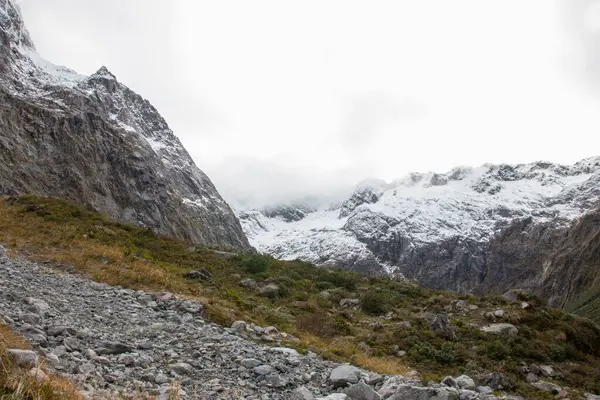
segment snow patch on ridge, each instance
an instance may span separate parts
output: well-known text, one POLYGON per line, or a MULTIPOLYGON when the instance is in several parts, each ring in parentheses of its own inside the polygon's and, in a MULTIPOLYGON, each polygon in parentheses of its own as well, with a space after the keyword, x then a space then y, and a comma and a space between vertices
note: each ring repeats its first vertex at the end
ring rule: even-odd
MULTIPOLYGON (((405 247, 405 251, 456 237, 484 242, 488 241, 505 226, 515 219, 530 218, 538 222, 550 222, 560 225, 569 223, 587 211, 584 205, 591 202, 587 197, 594 196, 592 179, 597 179, 600 168, 600 157, 583 160, 572 166, 566 166, 542 162, 518 165, 485 165, 479 168, 457 167, 446 173, 412 173, 391 183, 375 180, 361 182, 352 196, 340 205, 321 207, 296 221, 275 217, 270 218, 260 209, 238 211, 238 216, 252 245, 262 251, 283 259, 301 259, 324 265, 340 264, 349 265, 364 261, 375 262, 389 274, 397 268, 378 259, 368 247, 384 240, 393 239, 405 247), (587 201, 582 201, 580 196, 585 196, 587 201)), ((270 211, 277 206, 269 206, 270 211)))
POLYGON ((42 57, 34 50, 28 48, 26 49, 22 49, 22 54, 32 61, 32 65, 45 75, 47 79, 56 85, 62 85, 73 88, 80 83, 88 79, 88 77, 77 73, 69 68, 62 66, 58 66, 46 60, 42 57))

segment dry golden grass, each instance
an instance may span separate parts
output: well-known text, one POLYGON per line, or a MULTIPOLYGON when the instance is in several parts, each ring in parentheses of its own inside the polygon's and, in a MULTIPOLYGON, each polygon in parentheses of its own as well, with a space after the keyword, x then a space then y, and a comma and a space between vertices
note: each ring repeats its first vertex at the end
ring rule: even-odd
POLYGON ((358 366, 383 374, 396 375, 407 375, 412 369, 392 358, 378 357, 369 356, 359 353, 353 358, 353 363, 358 366))
POLYGON ((16 210, 8 208, 0 201, 0 242, 7 243, 13 253, 27 252, 32 260, 43 261, 49 260, 54 263, 72 265, 82 272, 97 280, 113 285, 119 285, 142 289, 169 291, 184 293, 189 293, 189 287, 182 278, 178 279, 161 268, 150 265, 144 261, 132 261, 125 256, 123 249, 116 246, 109 246, 90 239, 83 238, 75 238, 73 233, 69 226, 58 224, 48 221, 44 221, 32 214, 17 214, 16 210), (30 227, 36 225, 36 230, 30 227))
POLYGON ((10 330, 6 325, 0 324, 0 348, 5 349, 9 348, 26 350, 30 348, 27 342, 24 338, 10 330))
POLYGON ((320 337, 304 332, 299 332, 298 335, 301 341, 301 346, 312 350, 329 359, 340 361, 349 361, 355 365, 378 373, 394 375, 395 374, 403 375, 408 373, 412 369, 392 358, 378 357, 366 354, 358 348, 356 342, 349 338, 340 337, 326 340, 320 337))
POLYGON ((28 370, 18 367, 12 363, 6 353, 6 349, 28 349, 27 343, 25 339, 14 333, 7 327, 0 323, 0 398, 8 400, 83 400, 83 396, 78 393, 66 379, 50 374, 42 381, 38 381, 33 377, 28 375, 28 370))

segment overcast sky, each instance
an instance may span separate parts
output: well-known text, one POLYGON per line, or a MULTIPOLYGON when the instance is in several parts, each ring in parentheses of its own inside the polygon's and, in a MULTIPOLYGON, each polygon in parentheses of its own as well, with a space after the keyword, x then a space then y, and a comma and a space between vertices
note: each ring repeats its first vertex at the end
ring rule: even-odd
POLYGON ((21 0, 24 19, 41 56, 89 75, 105 64, 121 81, 152 102, 159 110, 199 165, 212 179, 228 201, 252 197, 257 201, 278 200, 307 194, 335 192, 366 177, 397 178, 410 171, 445 171, 456 165, 480 165, 486 162, 528 162, 540 159, 568 163, 600 153, 600 0, 423 0, 357 1, 225 0, 21 0))

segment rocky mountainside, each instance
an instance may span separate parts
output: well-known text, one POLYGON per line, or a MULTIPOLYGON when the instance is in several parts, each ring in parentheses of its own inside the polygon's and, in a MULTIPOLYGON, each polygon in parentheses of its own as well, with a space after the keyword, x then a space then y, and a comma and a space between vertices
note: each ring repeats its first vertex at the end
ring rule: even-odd
POLYGON ((63 197, 91 207, 116 219, 151 228, 161 233, 202 244, 238 249, 250 249, 249 244, 235 215, 206 175, 198 169, 185 149, 155 108, 147 101, 121 83, 104 66, 91 76, 82 76, 67 68, 56 66, 44 60, 37 54, 16 5, 10 0, 0 0, 0 194, 32 193, 63 197))
POLYGON ((516 165, 486 165, 479 168, 457 167, 446 173, 413 173, 389 184, 382 181, 370 181, 360 184, 351 196, 338 204, 309 209, 298 205, 271 206, 265 209, 239 210, 238 215, 252 244, 262 251, 283 259, 302 259, 322 265, 335 265, 370 274, 391 274, 418 281, 427 287, 477 293, 501 292, 514 287, 536 292, 549 297, 552 305, 564 305, 572 302, 599 279, 598 256, 587 256, 586 273, 580 273, 585 260, 577 254, 592 254, 590 238, 597 237, 599 230, 597 222, 600 194, 600 157, 583 160, 571 166, 544 162, 516 165))

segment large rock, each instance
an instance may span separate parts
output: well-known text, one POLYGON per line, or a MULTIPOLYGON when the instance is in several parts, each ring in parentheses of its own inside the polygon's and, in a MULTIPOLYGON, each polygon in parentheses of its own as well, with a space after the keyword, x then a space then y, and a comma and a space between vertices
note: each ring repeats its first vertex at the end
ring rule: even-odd
POLYGON ((273 371, 273 367, 270 365, 260 365, 258 366, 257 366, 252 369, 255 374, 263 376, 268 375, 273 371))
POLYGON ((462 375, 454 379, 460 389, 473 390, 477 389, 474 380, 470 377, 466 375, 462 375))
POLYGON ((346 299, 341 299, 339 303, 340 307, 344 308, 351 307, 356 307, 360 304, 360 300, 359 299, 345 298, 346 299))
POLYGON ((360 369, 350 365, 342 365, 332 370, 329 378, 329 382, 336 387, 342 387, 348 384, 353 384, 358 383, 361 375, 360 369))
POLYGON ((450 388, 443 388, 421 387, 406 385, 404 385, 399 387, 397 392, 387 400, 459 400, 459 393, 456 389, 450 388))
POLYGON ((492 334, 497 335, 518 335, 518 328, 512 324, 506 323, 495 323, 497 324, 492 324, 482 327, 481 331, 492 334))
POLYGON ((355 400, 379 400, 381 399, 380 395, 373 390, 373 388, 363 382, 358 383, 353 385, 344 390, 344 392, 350 399, 355 400))
POLYGON ((259 289, 259 295, 264 297, 273 298, 279 296, 280 292, 280 288, 278 285, 274 284, 268 284, 259 289))
POLYGON ((432 331, 438 335, 442 337, 447 339, 452 340, 456 339, 456 335, 451 323, 449 319, 447 314, 426 314, 424 317, 428 322, 432 331))
POLYGON ((315 400, 315 399, 313 395, 306 387, 302 386, 302 387, 298 388, 292 392, 290 399, 291 400, 315 400))
MULTIPOLYGON (((25 300, 28 305, 29 312, 30 311, 42 316, 50 309, 49 305, 45 301, 31 297, 29 297, 25 300)), ((1 161, 1 157, 0 155, 0 159, 1 161)))
POLYGON ((189 279, 195 279, 208 281, 212 279, 212 273, 203 267, 202 269, 196 270, 191 271, 185 274, 185 277, 189 279))
POLYGON ((28 376, 32 378, 37 382, 39 383, 43 382, 47 380, 47 376, 45 372, 40 368, 33 368, 28 372, 28 376))
POLYGON ((347 395, 343 393, 334 393, 327 396, 317 398, 317 400, 347 400, 349 399, 347 395))
POLYGON ((240 283, 243 287, 247 289, 247 290, 254 291, 258 289, 258 285, 254 279, 250 278, 244 278, 240 283))
POLYGON ((245 321, 235 321, 230 328, 237 332, 242 332, 246 330, 247 324, 245 321))
POLYGON ((409 378, 402 376, 391 376, 385 380, 382 386, 378 391, 378 393, 382 398, 386 399, 396 393, 399 389, 401 387, 408 385, 419 385, 420 381, 416 379, 409 378))
POLYGON ((514 388, 514 384, 503 374, 498 372, 494 372, 487 375, 482 379, 482 386, 487 386, 495 390, 509 390, 514 388))
POLYGON ((543 376, 550 378, 554 377, 555 375, 555 373, 553 367, 549 365, 541 365, 540 367, 539 365, 539 370, 543 376))
POLYGON ((531 385, 536 388, 540 390, 549 392, 553 394, 557 394, 561 392, 562 388, 559 386, 550 382, 542 381, 538 381, 540 382, 532 382, 531 385))
POLYGON ((98 347, 94 351, 99 355, 113 355, 131 352, 133 350, 132 347, 124 343, 120 342, 109 341, 105 341, 100 343, 98 347))
POLYGON ((37 354, 33 351, 29 350, 13 349, 8 349, 7 352, 8 356, 12 359, 17 366, 28 367, 32 368, 37 367, 38 363, 38 359, 37 354))
POLYGON ((193 367, 190 364, 186 363, 177 363, 169 365, 169 370, 178 374, 179 375, 185 375, 189 374, 193 371, 193 367))

